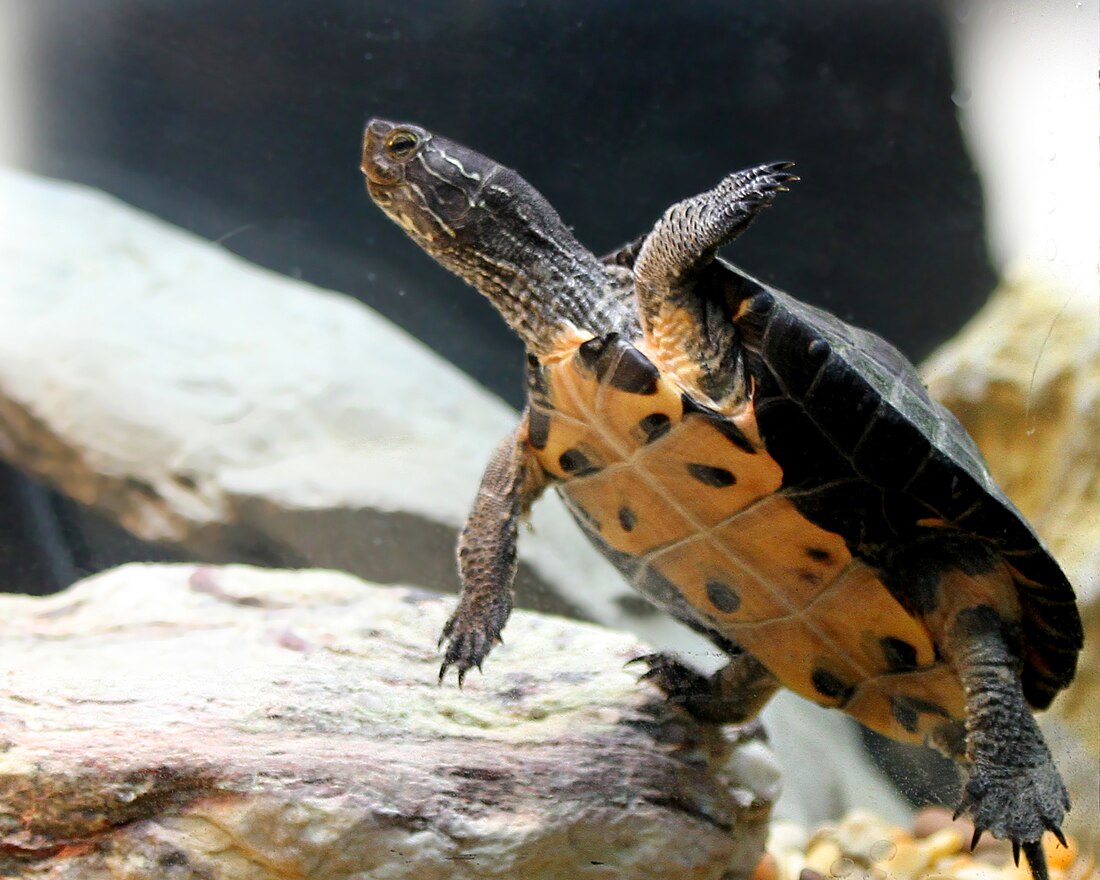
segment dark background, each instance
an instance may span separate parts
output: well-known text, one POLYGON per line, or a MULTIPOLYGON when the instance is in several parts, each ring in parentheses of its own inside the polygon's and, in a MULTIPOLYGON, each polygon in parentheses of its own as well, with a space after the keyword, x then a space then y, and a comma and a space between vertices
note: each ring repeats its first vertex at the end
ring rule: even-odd
MULTIPOLYGON (((699 0, 675 3, 569 0, 535 6, 522 2, 297 2, 293 0, 99 0, 95 3, 39 0, 21 7, 31 26, 20 50, 34 108, 28 169, 97 186, 266 267, 359 297, 514 404, 521 403, 521 346, 481 297, 431 262, 368 202, 357 165, 362 124, 372 114, 415 121, 486 152, 529 177, 595 252, 607 251, 647 229, 669 203, 709 187, 730 170, 775 159, 794 159, 802 179, 727 255, 752 273, 883 334, 919 360, 980 306, 994 282, 982 239, 980 192, 957 129, 946 28, 937 6, 924 0, 699 0)), ((7 471, 0 473, 0 556, 6 589, 47 593, 79 575, 129 558, 164 554, 134 543, 98 521, 91 537, 85 514, 7 471)))
MULTIPOLYGON (((34 109, 28 170, 93 185, 277 271, 357 296, 514 404, 521 403, 521 347, 485 301, 432 263, 368 202, 358 169, 361 126, 372 114, 418 122, 516 167, 545 194, 593 251, 607 251, 647 229, 669 203, 705 189, 733 169, 778 159, 795 159, 802 180, 727 254, 749 272, 885 335, 916 360, 954 332, 983 302, 995 281, 984 250, 979 189, 957 129, 946 29, 938 6, 925 0, 700 0, 671 3, 571 0, 542 4, 485 0, 445 3, 266 0, 96 0, 35 0, 19 8, 30 27, 18 50, 34 109)), ((175 550, 143 544, 96 515, 0 464, 0 589, 36 593, 57 590, 84 574, 132 559, 172 558, 175 550)), ((0 5, 0 27, 13 8, 0 5)))

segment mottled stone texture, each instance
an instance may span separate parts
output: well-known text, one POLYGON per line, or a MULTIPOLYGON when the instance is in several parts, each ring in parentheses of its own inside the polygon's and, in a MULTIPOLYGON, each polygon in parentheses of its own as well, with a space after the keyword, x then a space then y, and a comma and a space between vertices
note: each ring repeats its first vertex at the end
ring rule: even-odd
POLYGON ((627 635, 519 611, 484 676, 471 675, 464 690, 436 683, 439 659, 431 646, 451 603, 428 593, 402 588, 380 588, 334 572, 132 565, 89 579, 52 598, 0 598, 0 876, 24 880, 177 878, 350 880, 460 878, 737 878, 749 875, 760 853, 778 772, 767 748, 751 734, 701 728, 637 682, 622 664, 646 648, 627 635))
POLYGON ((1100 744, 1100 319, 1095 301, 1071 296, 1054 285, 1024 274, 1005 284, 956 339, 937 352, 924 367, 931 391, 954 411, 984 451, 994 475, 1046 541, 1078 591, 1086 626, 1086 644, 1075 682, 1041 719, 1075 802, 1065 828, 1100 848, 1100 809, 1097 802, 1100 744))

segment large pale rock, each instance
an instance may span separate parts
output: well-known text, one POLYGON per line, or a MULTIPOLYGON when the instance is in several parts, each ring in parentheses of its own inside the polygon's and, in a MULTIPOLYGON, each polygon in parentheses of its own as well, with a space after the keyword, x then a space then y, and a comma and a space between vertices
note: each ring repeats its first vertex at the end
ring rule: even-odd
MULTIPOLYGON (((353 300, 252 266, 216 247, 91 190, 0 169, 0 328, 0 455, 81 501, 109 514, 140 537, 176 543, 192 559, 340 568, 373 580, 455 588, 453 545, 490 451, 518 418, 506 406, 396 328, 353 300)), ((700 667, 715 668, 725 660, 711 645, 646 606, 592 549, 550 492, 521 536, 518 601, 631 629, 659 647, 679 649, 700 667)), ((900 820, 906 812, 895 792, 863 756, 858 734, 847 718, 783 693, 766 709, 766 720, 789 776, 778 812, 808 824, 865 805, 900 820)))
POLYGON ((448 604, 435 595, 407 588, 379 588, 334 572, 132 565, 89 579, 52 598, 0 598, 0 875, 24 879, 173 878, 360 880, 495 878, 746 878, 761 850, 779 772, 766 747, 753 734, 696 725, 622 666, 646 648, 629 636, 527 612, 514 614, 507 643, 493 654, 492 675, 439 686, 433 641, 448 604))
MULTIPOLYGON (((451 589, 454 584, 453 546, 490 452, 517 420, 513 411, 434 354, 353 299, 277 275, 92 190, 0 169, 0 328, 0 455, 86 504, 106 512, 140 538, 181 544, 187 554, 207 560, 278 562, 340 568, 371 579, 451 589)), ((578 532, 555 498, 539 506, 532 521, 539 537, 522 542, 519 583, 526 592, 546 591, 547 584, 585 584, 590 608, 612 612, 614 594, 626 592, 608 565, 582 541, 567 555, 555 550, 578 532)))

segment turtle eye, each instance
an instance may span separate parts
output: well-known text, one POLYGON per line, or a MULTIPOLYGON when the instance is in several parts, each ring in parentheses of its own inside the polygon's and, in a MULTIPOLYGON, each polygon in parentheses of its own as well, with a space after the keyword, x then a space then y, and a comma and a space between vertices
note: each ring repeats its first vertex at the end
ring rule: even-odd
POLYGON ((420 145, 420 139, 414 132, 399 129, 390 133, 385 142, 386 149, 392 156, 398 159, 410 158, 420 145))

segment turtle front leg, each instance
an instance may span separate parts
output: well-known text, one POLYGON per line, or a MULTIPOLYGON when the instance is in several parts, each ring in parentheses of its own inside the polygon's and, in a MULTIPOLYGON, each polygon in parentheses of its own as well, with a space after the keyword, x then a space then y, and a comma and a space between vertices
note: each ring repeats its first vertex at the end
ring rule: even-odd
POLYGON ((481 668, 481 663, 498 641, 512 608, 512 590, 516 567, 516 549, 519 521, 547 485, 542 470, 531 457, 526 443, 528 422, 526 415, 515 433, 504 440, 494 452, 485 470, 473 509, 461 535, 458 546, 458 563, 462 589, 457 608, 445 625, 439 643, 447 645, 439 676, 441 682, 449 667, 457 667, 460 687, 470 667, 481 668))
POLYGON ((956 615, 948 635, 947 652, 963 683, 967 716, 966 761, 969 773, 959 810, 969 810, 979 836, 987 829, 996 837, 1011 839, 1017 856, 1022 845, 1035 880, 1046 880, 1047 870, 1040 839, 1046 829, 1061 838, 1060 826, 1069 804, 1068 793, 1023 694, 1019 674, 1021 661, 1007 635, 1003 618, 988 604, 964 609, 956 615))
POLYGON ((728 303, 708 300, 697 283, 701 273, 714 259, 718 248, 737 238, 788 183, 799 178, 788 171, 792 163, 779 162, 739 171, 725 178, 714 189, 673 205, 659 220, 638 251, 633 267, 640 317, 647 345, 665 367, 717 403, 739 391, 739 351, 728 303))
POLYGON ((664 653, 649 654, 633 659, 630 663, 645 663, 650 668, 641 676, 641 680, 651 681, 666 694, 670 702, 682 705, 695 719, 716 724, 741 724, 755 717, 779 687, 779 681, 750 653, 742 651, 733 657, 729 663, 709 677, 664 653))

